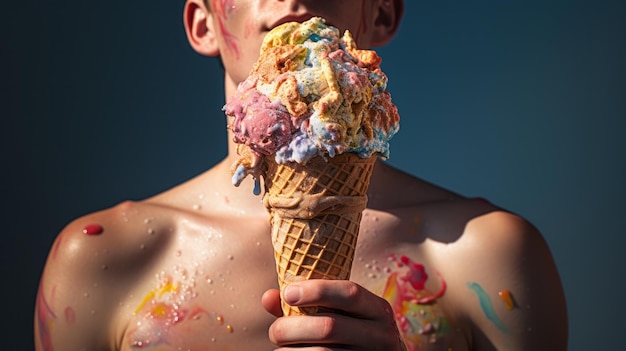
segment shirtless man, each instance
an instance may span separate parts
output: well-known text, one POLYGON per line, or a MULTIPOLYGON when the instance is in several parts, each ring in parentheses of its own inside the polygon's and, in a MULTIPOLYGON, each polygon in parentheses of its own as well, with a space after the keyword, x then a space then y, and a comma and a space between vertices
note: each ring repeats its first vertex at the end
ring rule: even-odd
MULTIPOLYGON (((237 156, 231 140, 227 158, 209 170, 184 184, 141 202, 124 202, 114 207, 76 219, 61 232, 50 251, 38 293, 35 321, 35 343, 39 351, 94 350, 291 350, 567 350, 567 314, 560 280, 549 250, 539 232, 527 222, 482 200, 465 198, 415 178, 378 161, 373 174, 353 268, 352 281, 308 281, 290 285, 282 295, 287 303, 298 306, 323 305, 332 311, 313 316, 280 317, 280 300, 269 233, 268 215, 260 197, 254 195, 250 178, 239 187, 232 186, 230 168, 237 156)), ((187 0, 184 12, 184 22, 190 44, 200 55, 221 56, 224 65, 226 98, 232 95, 238 83, 245 79, 257 56, 264 34, 279 23, 321 16, 330 24, 353 33, 361 48, 383 45, 395 35, 403 12, 403 0, 341 0, 315 1, 187 0)))

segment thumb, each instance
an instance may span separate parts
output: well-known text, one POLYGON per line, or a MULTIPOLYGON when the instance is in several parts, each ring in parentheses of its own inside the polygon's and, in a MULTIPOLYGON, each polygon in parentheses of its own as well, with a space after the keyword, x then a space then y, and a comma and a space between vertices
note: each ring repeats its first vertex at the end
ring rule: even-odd
POLYGON ((261 302, 265 310, 277 317, 283 316, 280 299, 280 293, 278 289, 268 289, 262 296, 261 302))

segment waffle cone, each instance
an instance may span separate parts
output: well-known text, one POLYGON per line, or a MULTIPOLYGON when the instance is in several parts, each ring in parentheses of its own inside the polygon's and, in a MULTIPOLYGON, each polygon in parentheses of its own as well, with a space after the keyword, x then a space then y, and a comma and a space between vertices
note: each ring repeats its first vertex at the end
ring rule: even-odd
MULTIPOLYGON (((326 160, 319 156, 304 165, 292 162, 284 164, 268 162, 265 180, 266 189, 264 203, 270 214, 272 240, 274 249, 278 279, 281 291, 287 284, 308 279, 349 279, 363 210, 368 202, 366 194, 376 157, 362 158, 355 154, 346 153, 326 160)), ((284 315, 294 315, 311 314, 317 312, 317 307, 297 308, 283 303, 282 307, 284 315)))

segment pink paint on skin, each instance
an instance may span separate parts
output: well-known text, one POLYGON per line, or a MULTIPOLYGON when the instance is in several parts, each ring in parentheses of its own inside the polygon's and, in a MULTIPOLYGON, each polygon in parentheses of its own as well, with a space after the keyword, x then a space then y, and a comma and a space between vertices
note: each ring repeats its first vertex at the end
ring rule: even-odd
POLYGON ((219 333, 230 333, 229 329, 224 326, 224 317, 220 314, 213 312, 209 312, 192 301, 199 296, 192 291, 190 286, 174 282, 170 276, 166 275, 159 279, 158 286, 147 293, 134 312, 137 318, 135 325, 129 332, 129 346, 133 349, 141 349, 159 347, 168 347, 172 349, 204 349, 206 343, 219 333), (191 339, 187 336, 197 332, 199 336, 191 339))
POLYGON ((244 38, 248 38, 254 31, 255 28, 254 23, 256 23, 252 20, 250 19, 246 21, 244 28, 244 38))
POLYGON ((389 259, 396 263, 398 271, 393 271, 389 276, 382 296, 389 301, 394 311, 395 318, 409 351, 417 351, 423 346, 430 344, 443 336, 451 327, 443 311, 435 302, 446 292, 446 283, 437 272, 442 287, 435 293, 428 291, 425 287, 428 276, 423 265, 416 263, 406 256, 397 257, 393 254, 389 259))
MULTIPOLYGON (((37 315, 38 333, 39 341, 44 351, 54 351, 50 329, 57 317, 55 313, 48 302, 45 298, 42 286, 44 284, 40 284, 37 297, 37 315)), ((54 299, 55 288, 53 288, 51 295, 51 299, 54 299)))
POLYGON ((66 319, 67 324, 72 325, 76 322, 76 315, 74 309, 68 306, 65 310, 64 312, 65 316, 65 321, 66 319))
POLYGON ((90 224, 86 226, 85 226, 82 231, 84 234, 91 235, 97 235, 102 234, 104 230, 102 226, 98 224, 90 224))
POLYGON ((221 18, 228 19, 229 14, 235 9, 234 0, 212 0, 212 7, 214 12, 218 14, 221 18))
MULTIPOLYGON (((414 262, 408 257, 403 255, 400 258, 398 263, 400 268, 403 265, 409 268, 409 271, 402 276, 399 276, 399 279, 411 285, 416 290, 424 290, 426 281, 428 278, 423 265, 414 262)), ((447 287, 445 280, 441 277, 439 273, 436 273, 441 282, 441 287, 438 292, 430 296, 421 297, 413 300, 412 301, 418 304, 427 304, 432 303, 437 299, 443 296, 447 287)), ((391 259, 397 260, 394 255, 391 259)))
POLYGON ((230 14, 234 11, 235 7, 232 0, 212 0, 212 6, 213 10, 218 16, 218 24, 226 45, 235 55, 238 61, 240 57, 240 52, 237 43, 237 38, 226 29, 224 22, 227 21, 230 14))

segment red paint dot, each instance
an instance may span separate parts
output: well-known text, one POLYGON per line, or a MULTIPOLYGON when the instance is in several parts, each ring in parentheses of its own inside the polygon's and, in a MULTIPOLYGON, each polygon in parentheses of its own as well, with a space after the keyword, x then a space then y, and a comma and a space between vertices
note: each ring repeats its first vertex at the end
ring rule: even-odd
POLYGON ((71 307, 67 307, 65 310, 65 317, 66 321, 69 325, 73 325, 74 324, 76 320, 76 316, 75 312, 71 307))
POLYGON ((92 224, 85 226, 83 229, 83 233, 89 235, 98 235, 102 233, 103 232, 103 228, 101 225, 97 224, 92 224))

